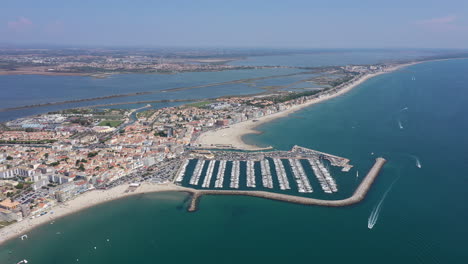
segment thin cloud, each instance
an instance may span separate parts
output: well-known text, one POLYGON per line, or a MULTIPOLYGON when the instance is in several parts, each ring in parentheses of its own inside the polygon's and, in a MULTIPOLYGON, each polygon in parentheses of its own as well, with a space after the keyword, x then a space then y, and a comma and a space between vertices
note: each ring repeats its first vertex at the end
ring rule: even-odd
POLYGON ((434 32, 439 33, 444 33, 456 31, 458 32, 462 31, 463 32, 468 31, 468 27, 462 24, 461 23, 456 15, 449 15, 447 16, 434 18, 425 20, 421 20, 417 21, 416 22, 415 24, 421 28, 434 32))
POLYGON ((453 15, 447 15, 449 16, 435 18, 424 20, 417 21, 416 24, 423 25, 447 25, 452 24, 457 20, 457 16, 453 15))
POLYGON ((22 31, 32 26, 34 24, 28 18, 22 17, 20 17, 16 20, 7 22, 7 25, 8 29, 15 31, 22 31))

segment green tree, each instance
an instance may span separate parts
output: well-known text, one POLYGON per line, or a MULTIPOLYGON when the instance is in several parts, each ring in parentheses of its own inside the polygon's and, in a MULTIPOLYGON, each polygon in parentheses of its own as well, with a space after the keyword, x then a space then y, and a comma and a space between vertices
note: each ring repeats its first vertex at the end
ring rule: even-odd
POLYGON ((98 153, 99 152, 90 152, 87 154, 88 158, 90 158, 95 157, 98 153))
POLYGON ((54 167, 59 165, 61 163, 57 161, 55 162, 53 162, 48 165, 50 166, 54 166, 54 167))

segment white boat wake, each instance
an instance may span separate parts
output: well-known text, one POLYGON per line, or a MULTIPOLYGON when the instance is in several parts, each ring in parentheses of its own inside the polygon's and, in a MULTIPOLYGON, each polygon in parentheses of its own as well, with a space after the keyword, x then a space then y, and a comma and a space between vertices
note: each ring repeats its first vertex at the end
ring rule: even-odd
POLYGON ((404 111, 408 110, 408 107, 405 107, 400 110, 400 111, 404 111))
POLYGON ((421 168, 422 168, 421 162, 420 161, 418 157, 413 155, 408 155, 414 159, 416 164, 415 163, 416 167, 421 168))
POLYGON ((372 229, 377 222, 383 203, 388 193, 389 193, 393 186, 399 178, 400 176, 397 178, 396 178, 385 192, 378 204, 375 206, 368 219, 368 228, 371 229, 372 229))
POLYGON ((416 166, 419 168, 423 167, 422 166, 419 159, 416 157, 415 156, 416 162, 416 166))
POLYGON ((403 128, 402 124, 400 120, 398 120, 398 124, 400 129, 403 129, 404 127, 403 128))

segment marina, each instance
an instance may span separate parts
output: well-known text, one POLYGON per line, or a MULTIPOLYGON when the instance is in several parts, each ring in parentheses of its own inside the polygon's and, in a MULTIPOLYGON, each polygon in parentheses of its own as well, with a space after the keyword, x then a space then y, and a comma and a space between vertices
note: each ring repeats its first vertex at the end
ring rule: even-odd
POLYGON ((353 195, 347 198, 339 200, 329 200, 317 199, 292 195, 271 192, 259 191, 225 190, 204 190, 186 189, 187 192, 192 193, 192 199, 188 209, 189 212, 197 211, 200 198, 204 195, 243 195, 263 198, 268 199, 288 202, 306 205, 314 205, 334 207, 346 206, 358 203, 363 200, 377 177, 380 171, 386 162, 384 158, 378 157, 374 164, 358 187, 354 192, 353 195))
POLYGON ((195 161, 189 184, 193 186, 205 189, 216 188, 224 188, 224 180, 230 180, 228 188, 241 190, 245 188, 259 190, 264 189, 289 193, 310 194, 314 192, 311 182, 317 180, 324 194, 332 194, 338 192, 338 186, 330 171, 329 165, 341 168, 342 172, 347 173, 353 166, 349 164, 349 159, 301 147, 295 146, 289 151, 242 152, 238 151, 209 151, 193 150, 187 159, 182 162, 173 182, 182 186, 185 175, 190 175, 190 169, 186 169, 190 161, 195 161), (261 184, 257 185, 256 173, 261 179, 261 184), (306 171, 304 167, 308 163, 311 169, 306 171), (274 181, 277 181, 277 189, 274 188, 274 181), (215 178, 214 187, 210 182, 215 178), (233 165, 227 167, 228 162, 233 165), (201 176, 203 180, 199 186, 201 176), (294 187, 290 181, 295 182, 294 187))

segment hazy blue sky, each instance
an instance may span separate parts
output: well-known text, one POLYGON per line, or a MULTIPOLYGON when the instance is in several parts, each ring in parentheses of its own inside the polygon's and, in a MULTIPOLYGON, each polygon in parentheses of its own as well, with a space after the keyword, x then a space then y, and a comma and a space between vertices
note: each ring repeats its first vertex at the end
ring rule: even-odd
POLYGON ((0 5, 0 43, 45 44, 179 46, 237 46, 260 47, 308 47, 313 48, 398 47, 459 48, 468 48, 468 0, 447 1, 417 0, 394 0, 390 1, 368 0, 329 0, 325 1, 303 0, 237 0, 233 1, 217 0, 167 0, 163 1, 139 0, 4 0, 0 5))

